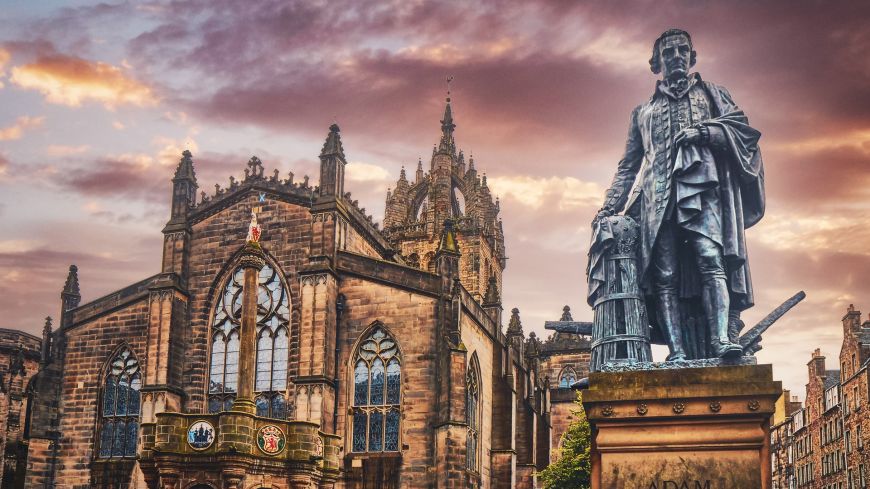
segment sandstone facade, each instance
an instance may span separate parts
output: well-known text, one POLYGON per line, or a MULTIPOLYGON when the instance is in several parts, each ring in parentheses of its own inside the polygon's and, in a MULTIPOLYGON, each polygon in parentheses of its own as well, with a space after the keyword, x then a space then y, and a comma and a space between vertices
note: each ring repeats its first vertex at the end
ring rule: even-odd
POLYGON ((870 359, 870 321, 861 321, 861 312, 850 306, 842 320, 843 338, 836 371, 827 369, 826 359, 819 349, 815 350, 808 365, 808 379, 804 407, 783 403, 783 413, 771 428, 774 434, 772 450, 774 454, 773 477, 775 488, 861 489, 867 487, 870 476, 870 454, 867 450, 870 415, 868 409, 870 380, 867 370, 870 359))
MULTIPOLYGON (((83 305, 75 266, 61 294, 60 328, 46 333, 46 342, 24 345, 32 363, 13 384, 28 393, 14 402, 30 404, 25 444, 27 474, 13 487, 142 488, 438 487, 536 488, 536 472, 549 464, 551 449, 569 422, 572 393, 558 380, 586 376, 589 344, 580 338, 559 337, 544 343, 523 333, 518 309, 512 310, 507 330, 502 330, 502 273, 506 264, 502 224, 486 183, 456 147, 449 97, 428 173, 419 166, 412 185, 403 172, 388 199, 383 231, 351 198, 343 183, 346 160, 338 126, 331 126, 320 156, 319 185, 265 172, 262 161, 252 157, 241 178, 210 196, 199 192, 192 155, 185 150, 171 183, 171 216, 164 229, 163 256, 160 273, 83 305), (255 278, 243 271, 252 210, 262 232, 258 246, 264 258, 255 278), (245 378, 255 385, 249 413, 241 397, 245 378), (256 322, 256 338, 242 339, 244 321, 256 322)), ((0 333, 0 367, 2 371, 3 337, 0 333)))

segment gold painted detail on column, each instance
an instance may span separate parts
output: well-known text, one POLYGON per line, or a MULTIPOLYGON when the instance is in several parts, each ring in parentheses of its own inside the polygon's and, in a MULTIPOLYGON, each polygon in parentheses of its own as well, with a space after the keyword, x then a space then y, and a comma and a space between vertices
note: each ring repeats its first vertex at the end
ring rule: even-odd
POLYGON ((263 253, 259 246, 259 245, 254 246, 248 243, 245 247, 242 255, 239 260, 239 264, 241 268, 254 268, 258 270, 262 269, 265 265, 265 261, 263 253))

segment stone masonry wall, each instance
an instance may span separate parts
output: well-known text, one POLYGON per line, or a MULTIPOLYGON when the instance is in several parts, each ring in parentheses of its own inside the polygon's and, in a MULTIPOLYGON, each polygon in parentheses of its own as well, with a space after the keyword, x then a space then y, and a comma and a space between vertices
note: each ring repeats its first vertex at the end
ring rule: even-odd
MULTIPOLYGON (((433 418, 436 383, 435 378, 435 302, 434 298, 369 281, 359 277, 342 277, 340 292, 346 296, 345 309, 339 329, 340 358, 339 387, 340 392, 337 423, 337 433, 345 439, 345 454, 351 454, 351 428, 348 415, 352 391, 352 356, 357 343, 375 321, 380 321, 398 343, 402 358, 402 414, 400 432, 400 444, 402 451, 402 468, 400 476, 400 488, 428 487, 434 479, 433 467, 434 441, 431 423, 433 418)), ((338 488, 355 487, 340 481, 338 488)))
MULTIPOLYGON (((67 347, 62 389, 59 454, 60 461, 57 470, 56 487, 75 489, 91 488, 91 467, 93 462, 100 402, 101 388, 107 363, 120 346, 127 344, 142 366, 149 361, 144 356, 146 350, 148 314, 148 296, 123 308, 84 324, 75 326, 67 330, 67 347)), ((129 474, 135 479, 139 475, 129 474)))
MULTIPOLYGON (((485 330, 467 316, 463 316, 461 323, 461 339, 467 350, 468 363, 470 367, 472 356, 476 354, 480 370, 480 428, 479 459, 481 480, 488 483, 491 477, 491 459, 489 455, 492 447, 492 416, 494 388, 493 384, 494 340, 488 336, 485 330)), ((483 487, 487 487, 486 483, 483 487)))

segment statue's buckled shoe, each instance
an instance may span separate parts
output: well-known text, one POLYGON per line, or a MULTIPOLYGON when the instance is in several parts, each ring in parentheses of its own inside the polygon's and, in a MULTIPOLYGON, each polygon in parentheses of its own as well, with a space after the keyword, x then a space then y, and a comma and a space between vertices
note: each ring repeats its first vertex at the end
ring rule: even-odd
POLYGON ((738 344, 732 343, 726 338, 722 338, 713 341, 713 349, 716 357, 729 359, 738 358, 743 355, 743 348, 738 344))
POLYGON ((678 351, 668 355, 666 358, 666 361, 679 361, 677 362, 685 361, 687 360, 686 355, 683 351, 678 351))

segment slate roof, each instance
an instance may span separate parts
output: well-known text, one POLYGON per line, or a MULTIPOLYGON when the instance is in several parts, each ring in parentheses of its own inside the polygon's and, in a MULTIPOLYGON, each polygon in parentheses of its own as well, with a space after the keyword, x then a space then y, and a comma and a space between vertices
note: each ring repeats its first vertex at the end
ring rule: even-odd
POLYGON ((825 373, 826 376, 824 382, 824 389, 826 390, 840 383, 840 370, 826 370, 825 373))

